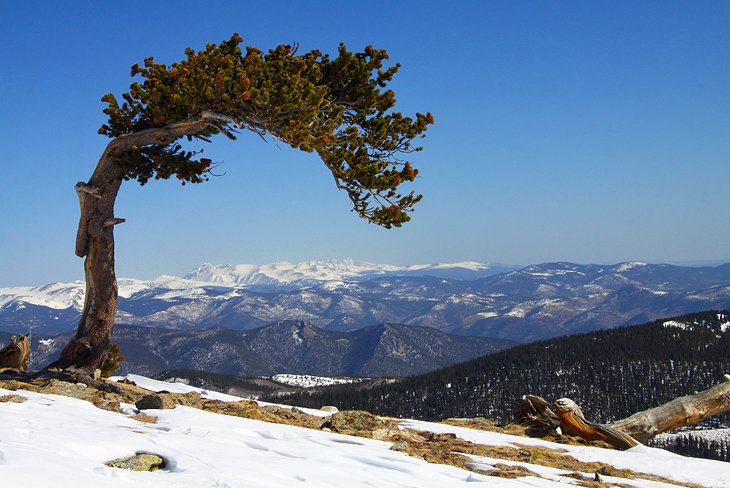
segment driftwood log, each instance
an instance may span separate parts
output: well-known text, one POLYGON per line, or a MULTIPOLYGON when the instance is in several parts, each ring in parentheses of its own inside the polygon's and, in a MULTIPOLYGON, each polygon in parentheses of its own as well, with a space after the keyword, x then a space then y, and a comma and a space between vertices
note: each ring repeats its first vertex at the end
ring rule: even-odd
POLYGON ((627 449, 634 446, 639 445, 638 441, 629 435, 622 431, 609 425, 599 424, 591 422, 585 419, 581 409, 573 400, 566 398, 562 398, 555 401, 556 414, 560 419, 561 431, 566 434, 582 437, 587 440, 600 440, 620 449, 627 449))
POLYGON ((0 350, 0 368, 12 368, 20 370, 26 370, 27 368, 31 350, 31 335, 30 333, 26 335, 13 336, 9 344, 0 350))
POLYGON ((577 404, 571 400, 563 397, 555 402, 555 413, 550 409, 548 402, 540 397, 532 395, 523 395, 521 404, 518 409, 514 423, 526 426, 538 432, 545 429, 552 430, 560 426, 562 432, 569 435, 576 435, 588 440, 602 440, 622 450, 648 441, 656 435, 681 426, 697 424, 708 417, 730 410, 730 375, 725 375, 724 382, 702 392, 677 398, 660 406, 636 413, 624 419, 608 424, 599 424, 588 421, 577 404))
POLYGON ((698 393, 677 398, 660 406, 637 413, 611 424, 614 427, 630 435, 641 442, 646 442, 657 435, 680 426, 697 424, 707 418, 730 410, 730 375, 725 374, 723 382, 707 390, 698 393))

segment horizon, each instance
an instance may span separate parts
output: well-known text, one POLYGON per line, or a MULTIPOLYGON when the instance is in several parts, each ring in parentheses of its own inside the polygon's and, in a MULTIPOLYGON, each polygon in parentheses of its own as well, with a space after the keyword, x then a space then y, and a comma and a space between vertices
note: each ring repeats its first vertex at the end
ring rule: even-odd
POLYGON ((83 279, 83 262, 73 252, 79 208, 73 185, 88 179, 108 140, 96 132, 105 119, 100 98, 108 91, 118 95, 133 82, 128 68, 149 56, 169 64, 183 57, 186 46, 198 50, 240 32, 245 44, 266 50, 282 43, 299 43, 301 54, 315 48, 333 54, 341 41, 350 49, 385 48, 402 67, 391 84, 398 100, 395 109, 406 114, 433 112, 435 119, 413 160, 420 173, 412 188, 425 196, 405 226, 387 232, 352 215, 347 197, 335 188, 330 174, 317 158, 250 134, 200 145, 225 175, 199 185, 152 181, 143 188, 131 181, 122 186, 115 214, 127 221, 115 229, 117 276, 181 275, 203 262, 232 263, 300 262, 353 256, 370 263, 422 263, 471 261, 493 263, 619 263, 635 261, 699 266, 729 261, 730 211, 721 181, 730 181, 730 30, 730 2, 639 4, 568 1, 558 5, 530 2, 371 2, 367 5, 321 1, 257 4, 210 2, 205 8, 183 1, 171 8, 161 2, 144 6, 144 16, 122 4, 58 3, 0 4, 5 29, 0 30, 8 68, 0 81, 5 103, 0 118, 7 133, 2 160, 5 176, 0 184, 3 234, 0 244, 0 287, 83 279))
MULTIPOLYGON (((349 262, 356 264, 361 264, 379 266, 389 266, 401 268, 397 271, 406 271, 410 268, 422 266, 426 267, 442 265, 447 266, 451 269, 456 268, 461 264, 475 264, 483 266, 487 269, 502 268, 512 268, 511 270, 501 271, 497 275, 521 270, 531 266, 541 266, 562 263, 581 266, 593 265, 598 266, 614 267, 624 264, 661 265, 695 268, 709 267, 714 268, 730 264, 730 259, 686 262, 644 261, 635 260, 616 262, 594 263, 566 261, 552 261, 524 264, 496 263, 497 262, 486 263, 470 260, 455 262, 440 262, 401 264, 387 263, 377 263, 350 258, 336 259, 332 258, 320 260, 307 260, 295 262, 285 260, 267 263, 216 263, 204 262, 194 266, 187 271, 179 274, 173 274, 164 272, 159 274, 140 276, 117 276, 117 280, 130 280, 144 282, 150 282, 165 277, 185 279, 187 275, 191 274, 200 267, 207 265, 215 267, 227 267, 250 266, 261 267, 282 264, 292 265, 294 267, 306 264, 343 264, 349 262)), ((0 289, 23 288, 34 288, 56 283, 64 284, 73 283, 84 283, 84 279, 66 280, 51 280, 33 283, 8 283, 0 279, 0 289)), ((459 281, 465 278, 450 278, 459 281)), ((249 285, 237 285, 245 287, 249 285)))

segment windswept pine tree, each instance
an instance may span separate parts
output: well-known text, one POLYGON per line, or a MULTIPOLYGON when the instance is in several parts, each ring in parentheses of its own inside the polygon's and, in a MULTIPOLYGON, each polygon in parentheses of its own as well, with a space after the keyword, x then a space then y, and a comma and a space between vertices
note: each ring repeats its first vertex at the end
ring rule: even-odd
POLYGON ((134 180, 143 185, 151 179, 177 178, 183 184, 207 182, 215 163, 198 152, 185 149, 179 140, 208 142, 219 133, 234 140, 238 131, 247 130, 306 152, 316 152, 332 176, 336 187, 346 193, 356 214, 370 222, 386 228, 399 227, 410 219, 409 213, 422 196, 401 189, 401 185, 414 181, 419 172, 405 156, 421 149, 413 144, 434 121, 430 112, 409 117, 392 110, 396 102, 394 91, 385 88, 399 69, 399 64, 387 66, 388 52, 368 46, 361 52, 351 52, 341 43, 336 58, 317 50, 298 55, 292 46, 282 45, 266 52, 254 47, 240 48, 243 39, 237 34, 219 44, 208 44, 202 52, 187 48, 183 59, 168 66, 150 57, 131 67, 131 76, 139 77, 119 99, 111 92, 102 98, 108 120, 98 131, 111 139, 89 180, 76 184, 81 210, 76 242, 76 255, 85 258, 86 296, 76 336, 62 351, 56 367, 92 370, 104 362, 118 306, 114 248, 114 226, 124 221, 113 213, 117 194, 123 181, 134 180))

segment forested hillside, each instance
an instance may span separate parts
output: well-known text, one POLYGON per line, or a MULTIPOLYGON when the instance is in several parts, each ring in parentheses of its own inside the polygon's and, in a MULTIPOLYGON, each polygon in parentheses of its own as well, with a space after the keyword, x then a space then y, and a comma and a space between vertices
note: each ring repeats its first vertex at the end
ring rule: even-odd
MULTIPOLYGON (((539 395, 551 401, 561 397, 570 397, 582 406, 587 418, 601 422, 609 422, 691 392, 705 389, 720 381, 725 373, 730 372, 730 311, 711 311, 656 321, 648 324, 564 337, 516 347, 427 374, 403 379, 393 384, 364 389, 353 386, 335 387, 317 392, 297 392, 282 400, 287 403, 306 406, 335 405, 343 409, 363 409, 384 415, 435 420, 453 417, 486 417, 502 423, 510 421, 520 397, 526 393, 539 395)), ((729 418, 726 414, 710 420, 716 425, 726 424, 729 418)))
MULTIPOLYGON (((422 373, 457 363, 511 346, 511 341, 481 337, 452 336, 436 329, 395 324, 380 324, 350 332, 326 331, 303 321, 281 321, 254 330, 240 331, 221 328, 198 330, 182 330, 122 325, 116 325, 112 339, 119 347, 126 360, 120 367, 119 374, 133 373, 152 375, 171 369, 190 369, 241 376, 267 376, 283 373, 329 376, 403 376, 422 373)), ((70 335, 51 338, 36 337, 32 345, 31 368, 41 368, 58 356, 61 347, 71 339, 70 335)))

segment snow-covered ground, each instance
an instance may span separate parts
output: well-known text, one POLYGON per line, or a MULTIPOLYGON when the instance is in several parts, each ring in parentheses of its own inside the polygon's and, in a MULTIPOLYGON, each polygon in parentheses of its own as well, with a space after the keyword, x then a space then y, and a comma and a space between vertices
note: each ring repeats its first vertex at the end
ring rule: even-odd
MULTIPOLYGON (((147 411, 159 418, 156 424, 145 424, 121 414, 98 409, 88 402, 54 395, 0 389, 0 395, 15 393, 29 398, 25 403, 0 403, 0 474, 3 486, 42 487, 54 486, 107 487, 213 487, 217 488, 310 486, 315 487, 453 487, 481 481, 495 487, 557 487, 574 480, 558 477, 560 470, 529 465, 530 469, 542 476, 507 479, 486 476, 444 465, 431 464, 390 449, 391 443, 211 413, 180 406, 170 410, 147 411), (141 452, 151 452, 163 456, 168 464, 166 469, 153 472, 133 472, 104 466, 106 461, 141 452)), ((608 462, 617 466, 708 486, 730 486, 730 464, 719 462, 686 458, 642 446, 623 452, 584 447, 557 445, 542 441, 417 421, 407 421, 406 426, 437 432, 453 432, 464 439, 490 445, 504 445, 516 442, 563 448, 579 460, 608 462)), ((148 389, 183 392, 200 390, 189 386, 155 381, 134 375, 131 380, 148 389)), ((494 463, 513 464, 517 463, 473 456, 473 464, 488 471, 494 463)), ((638 480, 620 480, 625 484, 643 488, 669 486, 661 483, 638 480)), ((224 400, 235 400, 232 396, 203 392, 208 396, 224 400)), ((126 406, 127 413, 132 413, 133 406, 126 406)), ((306 410, 322 416, 328 413, 306 410)))

